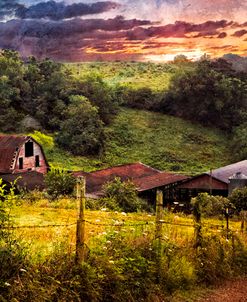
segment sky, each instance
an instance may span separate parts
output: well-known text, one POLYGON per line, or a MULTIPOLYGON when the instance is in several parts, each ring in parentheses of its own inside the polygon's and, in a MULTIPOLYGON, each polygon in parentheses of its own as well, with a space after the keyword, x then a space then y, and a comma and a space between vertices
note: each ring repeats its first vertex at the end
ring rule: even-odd
POLYGON ((7 48, 17 50, 25 57, 33 55, 40 59, 48 57, 58 61, 73 62, 103 60, 153 61, 159 62, 172 60, 176 55, 182 54, 193 60, 197 59, 206 54, 212 57, 219 57, 227 53, 233 53, 247 57, 247 0, 112 0, 108 1, 100 0, 43 0, 0 0, 0 48, 7 48))

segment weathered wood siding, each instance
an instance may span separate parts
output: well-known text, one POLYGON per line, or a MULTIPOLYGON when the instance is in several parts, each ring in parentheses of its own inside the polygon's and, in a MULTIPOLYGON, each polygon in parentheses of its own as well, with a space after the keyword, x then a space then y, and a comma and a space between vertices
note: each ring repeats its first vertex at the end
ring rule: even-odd
POLYGON ((178 186, 178 188, 195 189, 200 189, 211 190, 209 189, 216 190, 228 190, 228 185, 214 178, 212 178, 208 175, 202 175, 197 177, 196 177, 189 180, 178 186))
POLYGON ((14 168, 13 172, 16 173, 21 172, 32 171, 36 171, 43 174, 47 173, 48 169, 47 163, 46 162, 45 157, 40 146, 34 141, 30 139, 26 142, 33 142, 34 152, 33 151, 33 156, 25 157, 25 142, 17 152, 17 155, 15 161, 14 168), (23 158, 23 169, 19 169, 19 158, 23 158), (36 163, 35 156, 39 155, 39 167, 36 167, 36 163))

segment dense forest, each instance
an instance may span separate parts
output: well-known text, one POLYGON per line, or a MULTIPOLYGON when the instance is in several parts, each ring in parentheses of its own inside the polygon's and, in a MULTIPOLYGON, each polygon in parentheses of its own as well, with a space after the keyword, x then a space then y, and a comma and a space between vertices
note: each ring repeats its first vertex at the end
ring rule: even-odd
POLYGON ((106 127, 112 123, 118 111, 121 106, 160 112, 175 116, 213 128, 219 128, 232 136, 232 149, 236 155, 236 159, 246 158, 247 152, 246 136, 247 114, 247 77, 245 71, 236 71, 231 64, 224 59, 211 60, 205 57, 195 63, 177 59, 170 64, 158 64, 155 72, 146 69, 151 64, 138 63, 138 69, 134 73, 147 72, 149 78, 156 77, 158 72, 168 79, 163 85, 158 84, 158 89, 116 81, 110 84, 103 75, 91 68, 91 72, 75 72, 72 66, 60 64, 47 59, 39 61, 32 57, 25 61, 21 59, 18 53, 10 50, 2 50, 0 57, 0 132, 28 132, 34 130, 40 130, 54 133, 56 145, 76 155, 88 155, 99 154, 103 152, 106 138, 106 127))

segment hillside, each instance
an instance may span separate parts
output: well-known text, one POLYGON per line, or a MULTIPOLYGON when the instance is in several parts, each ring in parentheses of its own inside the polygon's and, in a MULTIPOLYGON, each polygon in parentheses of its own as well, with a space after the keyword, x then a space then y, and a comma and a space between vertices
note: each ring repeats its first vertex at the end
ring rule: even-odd
MULTIPOLYGON (((106 82, 111 85, 119 84, 128 86, 136 89, 145 87, 146 88, 150 88, 155 91, 165 90, 168 87, 169 81, 172 75, 182 67, 175 64, 161 64, 137 62, 94 62, 92 63, 65 64, 72 72, 76 77, 84 76, 87 74, 95 73, 101 75, 106 82)), ((183 65, 183 70, 185 67, 189 68, 190 63, 189 65, 183 65)))
POLYGON ((74 170, 78 170, 82 169, 88 171, 125 163, 140 161, 151 166, 163 170, 178 171, 182 173, 195 174, 230 163, 231 162, 230 153, 228 146, 229 140, 222 132, 205 128, 197 124, 193 124, 178 118, 152 112, 128 109, 122 109, 111 126, 106 129, 106 137, 107 135, 105 154, 100 157, 75 157, 55 147, 51 137, 37 133, 33 135, 35 139, 41 143, 46 151, 47 157, 52 166, 74 170))

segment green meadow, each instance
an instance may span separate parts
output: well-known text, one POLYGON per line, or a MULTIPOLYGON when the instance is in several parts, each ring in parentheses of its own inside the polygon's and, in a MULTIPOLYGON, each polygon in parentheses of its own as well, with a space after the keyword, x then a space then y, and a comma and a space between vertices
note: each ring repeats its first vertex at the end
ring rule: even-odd
POLYGON ((232 160, 230 151, 228 147, 230 142, 226 134, 218 130, 206 128, 182 119, 158 113, 140 110, 126 109, 121 109, 111 126, 106 127, 106 142, 105 150, 102 155, 94 157, 74 156, 60 149, 54 145, 53 136, 36 132, 32 135, 38 142, 42 144, 49 162, 52 167, 72 170, 80 170, 91 171, 116 165, 140 161, 158 169, 177 172, 192 175, 207 171, 211 168, 216 168, 230 163, 232 160))

